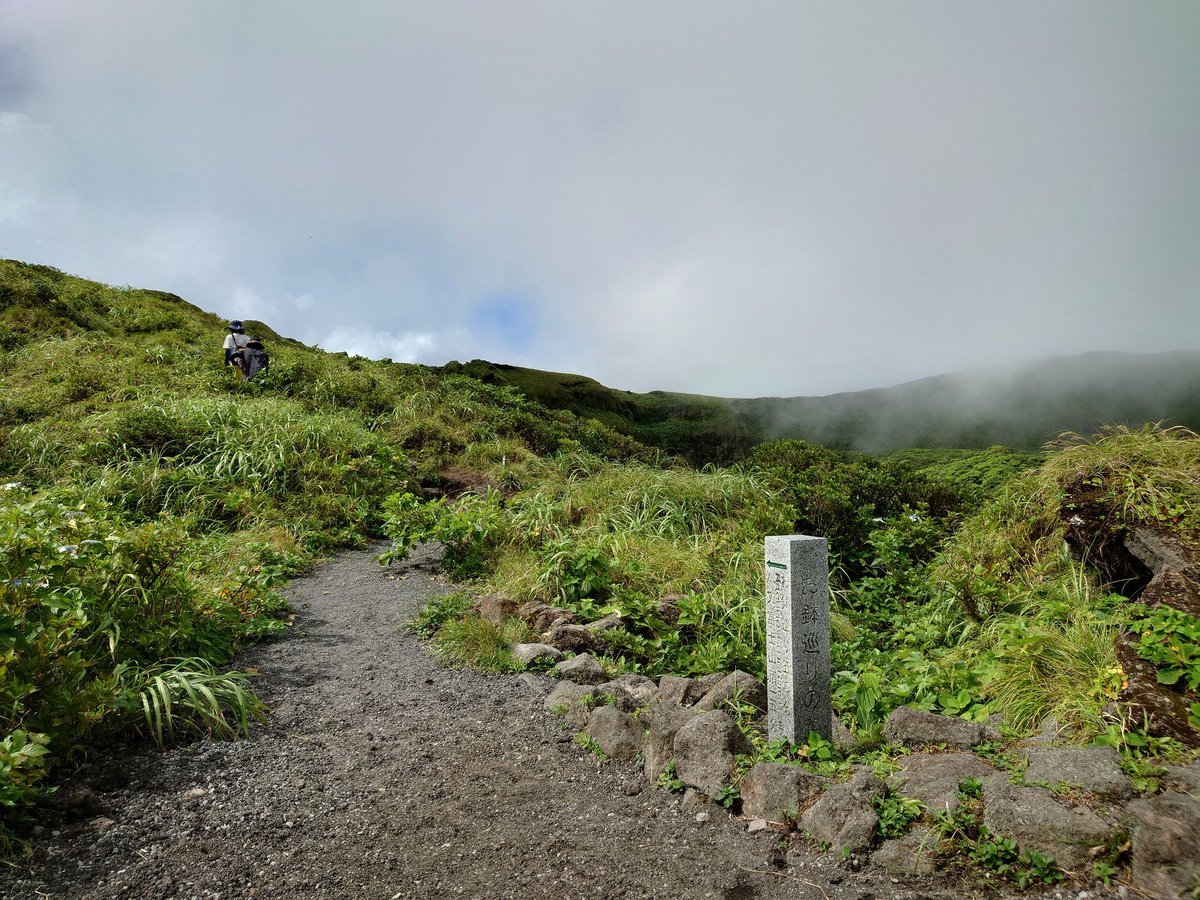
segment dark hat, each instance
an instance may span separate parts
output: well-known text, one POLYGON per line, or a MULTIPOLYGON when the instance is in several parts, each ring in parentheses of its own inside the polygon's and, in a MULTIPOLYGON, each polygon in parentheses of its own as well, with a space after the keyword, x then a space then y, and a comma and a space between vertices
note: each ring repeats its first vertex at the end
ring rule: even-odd
POLYGON ((250 338, 246 345, 252 348, 259 349, 263 348, 262 342, 255 338, 250 338))
POLYGON ((243 329, 243 325, 242 321, 238 320, 232 320, 228 326, 229 330, 237 331, 241 331, 243 329))

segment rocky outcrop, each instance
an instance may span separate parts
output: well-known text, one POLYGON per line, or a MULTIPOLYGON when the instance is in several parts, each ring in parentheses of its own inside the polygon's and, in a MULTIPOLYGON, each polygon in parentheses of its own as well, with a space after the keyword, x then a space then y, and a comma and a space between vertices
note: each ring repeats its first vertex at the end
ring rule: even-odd
POLYGON ((1200 879, 1200 802, 1190 795, 1169 791, 1155 797, 1130 803, 1127 810, 1133 832, 1132 886, 1148 896, 1160 898, 1181 898, 1194 896, 1191 892, 1200 879))
POLYGON ((856 773, 850 781, 828 786, 817 800, 801 816, 800 825, 813 839, 826 844, 836 852, 852 852, 864 849, 873 841, 878 822, 874 806, 874 799, 885 790, 884 783, 867 768, 856 773))
POLYGON ((739 786, 743 815, 773 822, 795 821, 803 810, 820 794, 828 780, 795 766, 773 763, 757 763, 743 778, 739 786))
POLYGON ((674 741, 674 753, 677 777, 687 785, 695 788, 712 798, 726 785, 730 783, 734 769, 735 755, 750 752, 752 748, 729 714, 722 710, 714 710, 698 716, 679 729, 674 741))
MULTIPOLYGON (((1150 580, 1137 598, 1149 607, 1168 606, 1193 616, 1200 616, 1200 553, 1164 530, 1147 526, 1136 526, 1124 536, 1124 548, 1152 574, 1150 580)), ((1188 724, 1189 700, 1179 687, 1160 684, 1157 679, 1157 666, 1139 657, 1136 648, 1141 636, 1125 632, 1118 641, 1118 657, 1126 676, 1126 684, 1118 699, 1134 721, 1147 721, 1151 733, 1161 736, 1171 736, 1190 746, 1200 746, 1200 733, 1188 724)))
MULTIPOLYGON (((739 782, 740 813, 751 822, 747 831, 768 833, 796 828, 838 854, 848 854, 850 868, 862 865, 862 854, 877 843, 879 818, 875 805, 884 790, 922 802, 927 817, 959 810, 961 785, 969 779, 982 783, 981 808, 974 811, 992 836, 1014 839, 1021 850, 1053 855, 1057 865, 1074 878, 1089 879, 1092 865, 1123 823, 1132 836, 1132 885, 1149 896, 1181 897, 1200 874, 1200 862, 1192 862, 1200 842, 1200 763, 1170 767, 1163 773, 1164 795, 1127 803, 1135 794, 1115 751, 1106 747, 1066 747, 1053 744, 1060 728, 1048 721, 1039 742, 1014 745, 1025 761, 1024 782, 1019 784, 967 749, 988 739, 995 727, 903 707, 889 715, 884 734, 894 744, 919 748, 933 746, 957 748, 900 754, 887 786, 866 766, 855 766, 851 779, 837 784, 800 766, 763 762, 754 765, 739 782)), ((743 697, 758 682, 743 672, 694 679, 666 676, 657 682, 632 673, 594 685, 561 681, 546 700, 547 708, 564 715, 572 728, 583 728, 598 750, 611 758, 629 760, 642 753, 644 779, 654 785, 673 760, 676 778, 686 787, 679 809, 704 821, 724 811, 711 802, 734 778, 735 757, 753 750, 729 711, 720 708, 722 698, 743 697)), ((936 871, 940 838, 926 817, 904 836, 879 843, 870 859, 893 875, 927 875, 936 871)), ((560 664, 564 674, 603 672, 596 660, 585 654, 560 664)), ((835 717, 833 723, 836 742, 852 746, 854 738, 835 717)), ((629 794, 644 781, 622 786, 629 794)))
POLYGON ((936 714, 904 706, 894 710, 887 718, 884 729, 885 738, 891 743, 907 747, 920 747, 932 745, 943 745, 952 749, 968 750, 987 740, 983 725, 955 717, 936 714))
POLYGON ((1025 756, 1028 765, 1024 778, 1027 783, 1064 784, 1076 787, 1109 801, 1120 801, 1130 799, 1134 793, 1131 781, 1120 768, 1120 756, 1112 747, 1041 747, 1026 749, 1025 756))
POLYGON ((956 811, 960 805, 958 793, 961 784, 968 779, 981 779, 997 774, 996 770, 974 754, 962 752, 940 753, 916 753, 899 759, 899 770, 888 779, 888 786, 893 792, 921 801, 931 814, 956 811))
POLYGON ((1085 807, 1070 807, 1058 802, 1050 792, 1042 788, 1018 786, 1011 783, 1006 775, 999 774, 985 778, 983 786, 984 823, 992 834, 1015 839, 1022 850, 1032 850, 1053 855, 1058 865, 1066 871, 1079 871, 1091 864, 1091 848, 1104 844, 1111 834, 1112 828, 1095 813, 1085 807))

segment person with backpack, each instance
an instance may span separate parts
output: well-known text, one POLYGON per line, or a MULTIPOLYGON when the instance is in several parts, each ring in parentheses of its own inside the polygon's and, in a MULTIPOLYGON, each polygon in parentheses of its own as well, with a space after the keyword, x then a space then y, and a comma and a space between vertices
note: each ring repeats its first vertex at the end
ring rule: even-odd
POLYGON ((239 366, 242 371, 243 378, 250 380, 260 373, 268 371, 270 358, 260 340, 250 337, 245 347, 238 351, 239 357, 239 366))
POLYGON ((248 345, 250 338, 244 333, 242 320, 232 320, 228 326, 229 334, 224 341, 225 361, 226 366, 240 366, 240 360, 239 353, 248 345))

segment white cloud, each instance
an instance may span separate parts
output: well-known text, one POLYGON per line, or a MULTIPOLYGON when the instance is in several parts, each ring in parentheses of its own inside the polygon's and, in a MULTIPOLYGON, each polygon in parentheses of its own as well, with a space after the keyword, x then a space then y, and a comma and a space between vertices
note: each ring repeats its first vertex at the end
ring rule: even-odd
POLYGON ((553 0, 321 5, 87 0, 66 4, 0 1, 0 19, 23 75, 7 95, 0 77, 0 252, 111 281, 172 290, 219 314, 268 319, 277 330, 329 347, 432 362, 479 356, 588 374, 620 388, 693 390, 732 395, 808 393, 866 387, 984 362, 1087 349, 1197 346, 1200 318, 1194 235, 1200 232, 1200 182, 1193 169, 1200 138, 1200 71, 1190 10, 1150 17, 1116 1, 980 5, 748 2, 562 4, 553 0), (519 350, 473 324, 485 297, 513 292, 538 298, 536 332, 519 350))
POLYGON ((373 359, 388 358, 396 362, 426 362, 435 357, 444 343, 454 344, 456 340, 444 341, 436 334, 411 332, 399 334, 347 326, 343 326, 334 329, 319 342, 319 346, 373 359))

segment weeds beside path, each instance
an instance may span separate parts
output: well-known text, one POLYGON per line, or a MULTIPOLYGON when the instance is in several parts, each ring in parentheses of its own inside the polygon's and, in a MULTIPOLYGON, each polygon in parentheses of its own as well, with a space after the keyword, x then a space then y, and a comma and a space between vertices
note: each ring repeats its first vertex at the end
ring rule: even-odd
POLYGON ((434 578, 436 560, 427 551, 387 571, 365 551, 343 554, 292 583, 288 593, 299 616, 286 637, 243 653, 236 665, 261 671, 256 687, 272 710, 269 722, 245 742, 203 741, 162 752, 148 750, 113 760, 93 759, 62 792, 63 819, 44 824, 31 863, 0 870, 0 896, 8 898, 311 898, 341 896, 371 898, 710 897, 719 898, 915 896, 946 891, 945 884, 896 885, 891 878, 849 873, 827 857, 790 854, 785 868, 771 868, 777 841, 718 818, 699 823, 670 796, 638 785, 634 764, 598 764, 580 753, 542 708, 543 693, 520 679, 440 669, 404 626, 421 602, 449 589, 434 578))

